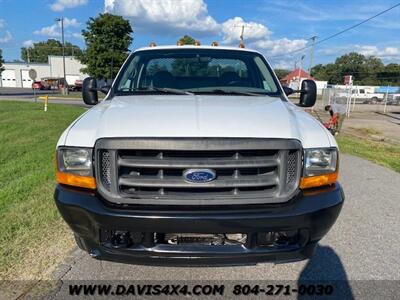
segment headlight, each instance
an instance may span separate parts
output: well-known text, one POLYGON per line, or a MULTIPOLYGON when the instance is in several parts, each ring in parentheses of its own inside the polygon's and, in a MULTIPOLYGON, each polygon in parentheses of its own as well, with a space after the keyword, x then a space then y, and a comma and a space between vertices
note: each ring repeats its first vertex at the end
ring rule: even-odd
POLYGON ((306 149, 304 153, 304 166, 302 180, 301 178, 300 188, 308 188, 331 184, 337 181, 338 173, 338 152, 336 148, 318 148, 316 149, 306 149))
POLYGON ((337 152, 336 148, 323 148, 319 149, 309 149, 305 150, 304 157, 304 174, 306 177, 319 175, 334 172, 336 171, 337 163, 337 152))
POLYGON ((88 188, 92 189, 96 188, 95 180, 93 175, 92 158, 92 148, 61 147, 57 151, 57 181, 62 184, 88 188))

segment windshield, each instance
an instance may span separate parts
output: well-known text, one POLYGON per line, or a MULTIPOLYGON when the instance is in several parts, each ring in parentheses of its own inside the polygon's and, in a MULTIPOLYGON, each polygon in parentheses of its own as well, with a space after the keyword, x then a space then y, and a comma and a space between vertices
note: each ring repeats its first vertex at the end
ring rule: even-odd
POLYGON ((140 51, 132 55, 124 66, 115 83, 115 94, 156 93, 170 93, 179 94, 204 93, 222 94, 271 95, 280 95, 280 90, 271 70, 261 55, 251 52, 235 50, 191 49, 162 49, 158 50, 140 51))

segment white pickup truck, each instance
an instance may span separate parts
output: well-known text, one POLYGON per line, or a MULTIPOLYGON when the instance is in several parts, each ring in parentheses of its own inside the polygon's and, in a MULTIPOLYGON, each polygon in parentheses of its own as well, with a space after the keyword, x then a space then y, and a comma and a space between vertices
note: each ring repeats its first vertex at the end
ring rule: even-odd
POLYGON ((313 255, 317 243, 329 230, 339 215, 345 197, 338 181, 339 152, 335 139, 323 126, 302 108, 313 106, 316 100, 316 86, 314 81, 303 80, 299 104, 294 104, 286 98, 293 90, 281 87, 269 64, 261 54, 253 50, 213 46, 154 46, 136 50, 128 58, 111 86, 99 88, 95 79, 87 77, 83 84, 83 98, 86 104, 95 105, 71 124, 60 137, 57 147, 57 185, 54 197, 59 210, 73 231, 78 245, 97 259, 144 264, 197 265, 225 265, 252 264, 265 261, 283 262, 306 259, 313 255), (98 90, 107 93, 106 98, 98 104, 98 90))
POLYGON ((351 98, 357 101, 359 101, 363 103, 370 104, 375 103, 382 102, 384 98, 384 94, 382 93, 376 93, 373 91, 363 88, 353 88, 351 91, 351 98))

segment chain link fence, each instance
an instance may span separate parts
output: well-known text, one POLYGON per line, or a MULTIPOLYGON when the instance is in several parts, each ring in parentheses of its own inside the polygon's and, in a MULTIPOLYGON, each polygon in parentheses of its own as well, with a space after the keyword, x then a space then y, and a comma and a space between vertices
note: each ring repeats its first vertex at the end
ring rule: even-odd
POLYGON ((376 93, 360 93, 360 89, 348 86, 348 88, 324 88, 322 91, 322 106, 331 105, 335 107, 336 111, 349 117, 353 111, 365 111, 382 112, 384 113, 399 109, 400 101, 400 94, 376 93))

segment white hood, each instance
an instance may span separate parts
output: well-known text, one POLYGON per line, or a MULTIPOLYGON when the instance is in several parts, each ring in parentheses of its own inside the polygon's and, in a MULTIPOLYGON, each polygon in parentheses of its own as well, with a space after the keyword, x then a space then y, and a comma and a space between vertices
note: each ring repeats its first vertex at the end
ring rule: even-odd
POLYGON ((276 97, 226 96, 214 95, 139 95, 135 96, 120 96, 101 103, 91 109, 75 121, 63 134, 58 145, 93 147, 97 139, 111 137, 223 137, 299 139, 305 148, 337 146, 335 141, 320 123, 301 109, 289 102, 285 102, 276 97))

